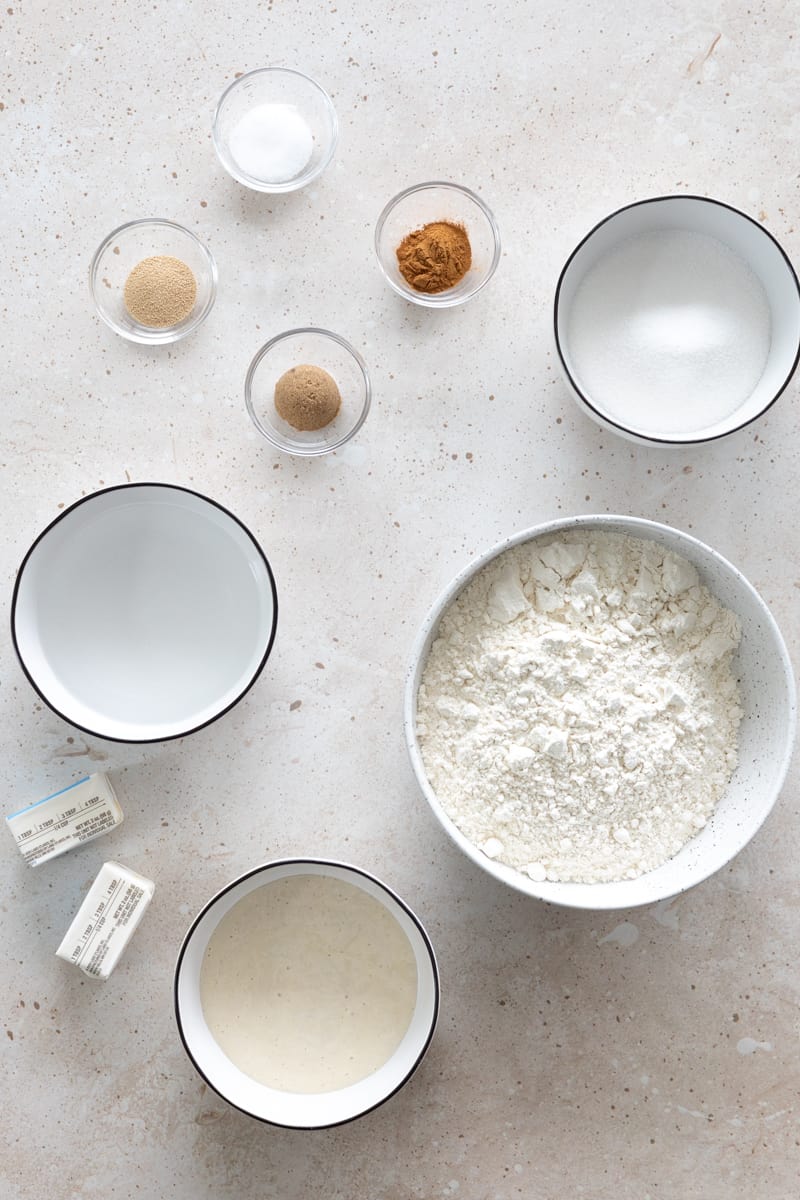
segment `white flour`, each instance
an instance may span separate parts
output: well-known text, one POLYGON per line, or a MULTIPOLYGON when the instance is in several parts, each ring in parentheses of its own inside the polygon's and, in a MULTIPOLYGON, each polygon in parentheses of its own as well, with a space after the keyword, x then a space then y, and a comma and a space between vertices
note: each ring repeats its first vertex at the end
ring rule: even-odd
POLYGON ((577 531, 544 538, 504 553, 478 575, 447 610, 429 654, 418 693, 417 731, 428 779, 445 810, 464 834, 488 855, 526 872, 532 879, 595 882, 633 878, 664 863, 706 824, 737 763, 737 729, 742 715, 731 659, 742 635, 737 617, 714 600, 689 562, 652 542, 613 533, 577 531))

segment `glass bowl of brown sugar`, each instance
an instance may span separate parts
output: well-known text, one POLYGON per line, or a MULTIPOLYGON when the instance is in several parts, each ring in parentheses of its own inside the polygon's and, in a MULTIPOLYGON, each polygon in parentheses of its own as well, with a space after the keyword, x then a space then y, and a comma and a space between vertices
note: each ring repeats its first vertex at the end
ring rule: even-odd
POLYGON ((257 352, 249 367, 245 382, 245 405, 256 430, 273 446, 286 453, 301 457, 315 457, 340 449, 357 433, 366 419, 371 403, 371 383, 366 363, 360 354, 340 335, 318 327, 301 327, 288 330, 273 337, 257 352))
POLYGON ((477 194, 458 184, 443 182, 426 182, 406 189, 393 198, 380 214, 375 231, 375 248, 380 268, 389 285, 406 300, 427 307, 448 307, 465 303, 488 283, 498 264, 501 248, 498 226, 490 209, 477 194))
POLYGON ((117 228, 104 239, 94 255, 89 272, 90 288, 98 314, 111 329, 129 341, 151 345, 172 344, 194 332, 208 316, 216 298, 217 268, 211 252, 191 231, 167 219, 153 218, 132 221, 117 228))

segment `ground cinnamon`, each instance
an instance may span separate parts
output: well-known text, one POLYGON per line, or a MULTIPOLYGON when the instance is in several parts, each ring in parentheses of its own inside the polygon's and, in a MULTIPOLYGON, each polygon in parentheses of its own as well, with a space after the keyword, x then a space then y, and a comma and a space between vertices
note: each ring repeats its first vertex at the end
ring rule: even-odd
POLYGON ((449 221, 434 221, 407 235, 396 249, 399 271, 407 283, 417 291, 433 294, 444 291, 457 285, 470 269, 472 258, 471 246, 465 227, 449 221))

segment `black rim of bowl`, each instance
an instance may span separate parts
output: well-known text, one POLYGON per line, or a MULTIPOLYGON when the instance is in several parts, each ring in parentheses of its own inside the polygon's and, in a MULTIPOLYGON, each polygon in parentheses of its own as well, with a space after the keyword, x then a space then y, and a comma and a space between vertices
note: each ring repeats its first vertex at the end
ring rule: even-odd
POLYGON ((94 737, 111 742, 136 745, 161 743, 192 735, 222 717, 240 702, 253 686, 261 674, 273 647, 277 629, 278 603, 276 586, 271 566, 259 542, 243 522, 224 505, 199 492, 180 485, 150 481, 112 485, 88 494, 66 508, 40 532, 27 551, 18 570, 12 595, 10 619, 12 642, 22 670, 32 687, 49 709, 71 726, 94 737), (265 650, 257 667, 245 686, 230 703, 205 721, 184 730, 154 738, 125 738, 108 734, 77 722, 53 703, 36 682, 23 657, 17 640, 16 617, 19 588, 28 562, 35 549, 59 523, 81 506, 109 493, 139 488, 157 488, 180 492, 201 500, 219 510, 243 530, 256 549, 264 564, 269 582, 273 606, 272 624, 265 650))
POLYGON ((185 1051, 194 1068, 207 1085, 231 1107, 251 1118, 271 1127, 309 1131, 338 1127, 355 1121, 381 1107, 402 1089, 415 1073, 427 1053, 437 1025, 440 1005, 440 982, 437 962, 431 941, 422 923, 406 902, 386 884, 368 871, 339 860, 304 857, 276 859, 253 868, 235 879, 214 895, 203 907, 194 919, 184 937, 175 966, 173 989, 173 1001, 178 1032, 185 1051), (374 1104, 344 1119, 320 1125, 291 1125, 261 1117, 238 1105, 216 1087, 200 1067, 187 1041, 182 1022, 178 995, 181 970, 186 951, 197 927, 208 911, 224 896, 233 889, 254 876, 282 866, 305 866, 310 865, 338 868, 366 879, 378 886, 405 912, 420 933, 431 965, 434 993, 433 1013, 426 1039, 412 1065, 399 1083, 385 1096, 374 1104))
POLYGON ((684 438, 663 438, 641 432, 614 420, 596 407, 580 387, 566 363, 559 334, 559 304, 562 286, 568 271, 577 254, 602 226, 631 209, 668 200, 691 200, 717 206, 734 213, 754 226, 775 245, 783 258, 800 300, 800 283, 791 261, 776 237, 760 223, 738 208, 720 200, 691 193, 671 193, 648 198, 622 206, 595 224, 573 249, 560 272, 554 298, 553 317, 555 343, 560 362, 572 388, 589 410, 604 424, 642 442, 666 446, 693 446, 715 441, 740 431, 765 415, 786 389, 794 374, 800 359, 800 338, 790 370, 770 401, 757 413, 739 425, 723 432, 706 437, 684 438))

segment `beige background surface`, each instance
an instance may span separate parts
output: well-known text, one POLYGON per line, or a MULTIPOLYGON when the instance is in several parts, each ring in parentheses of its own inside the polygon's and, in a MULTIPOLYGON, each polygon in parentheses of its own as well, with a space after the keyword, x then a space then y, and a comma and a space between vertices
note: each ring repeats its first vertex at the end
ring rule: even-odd
POLYGON ((624 511, 692 530, 742 567, 775 611, 796 661, 799 529, 797 384, 757 426, 706 449, 667 452, 635 448, 599 430, 576 411, 557 375, 551 339, 551 299, 560 266, 580 235, 617 205, 657 193, 689 191, 719 197, 758 217, 798 258, 798 4, 505 2, 304 3, 11 3, 0 14, 3 280, 0 574, 6 611, 17 565, 32 538, 65 505, 103 484, 159 479, 193 486, 229 505, 259 536, 275 569, 281 608, 276 649, 260 682, 231 715, 187 741, 140 749, 101 743, 69 728, 42 706, 20 673, 7 635, 0 646, 0 744, 6 812, 96 768, 110 770, 127 816, 120 831, 32 873, 2 836, 2 1196, 8 1200, 248 1198, 382 1200, 587 1197, 591 1200, 786 1200, 798 1192, 799 831, 796 770, 765 829, 731 867, 676 901, 629 913, 596 915, 553 909, 509 893, 463 859, 438 828, 414 785, 401 737, 402 679, 415 629, 439 590, 472 555, 507 533, 561 513, 624 511), (385 877, 423 917, 439 951, 444 993, 441 1026, 427 1059, 405 1092, 359 1124, 310 1136, 262 1127, 231 1110, 204 1087, 179 1046, 170 1005, 173 961, 188 920, 217 888, 262 858, 307 852, 347 858, 385 877), (250 428, 241 397, 246 364, 268 335, 307 321, 337 330, 363 351, 373 374, 375 406, 360 436, 341 454, 305 464, 270 451, 250 428), (144 215, 170 216, 208 240, 221 268, 218 305, 199 334, 172 349, 148 350, 118 340, 93 314, 85 279, 93 249, 115 224, 144 215), (217 166, 209 135, 214 100, 235 73, 268 64, 294 65, 320 79, 341 116, 341 144, 332 168, 306 192, 275 199, 243 191, 217 166), (373 259, 372 228, 385 200, 406 185, 439 176, 478 189, 497 214, 505 249, 493 283, 466 307, 437 314, 408 306, 385 287, 373 259), (52 954, 102 860, 114 856, 157 881, 156 898, 124 961, 105 987, 86 980, 52 954))

